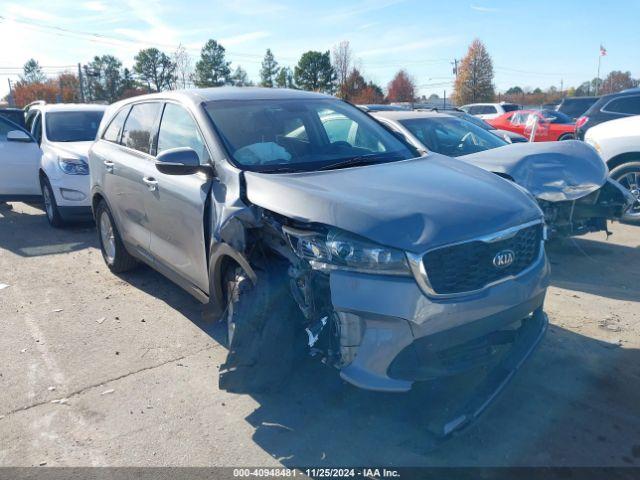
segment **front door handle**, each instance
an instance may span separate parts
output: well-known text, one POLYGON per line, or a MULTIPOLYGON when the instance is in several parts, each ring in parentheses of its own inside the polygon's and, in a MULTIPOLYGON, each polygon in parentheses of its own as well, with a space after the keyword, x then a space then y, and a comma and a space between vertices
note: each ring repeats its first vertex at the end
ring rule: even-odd
POLYGON ((104 166, 107 173, 113 173, 114 169, 114 162, 108 160, 104 160, 103 163, 104 166))
POLYGON ((155 178, 151 177, 145 177, 144 176, 143 181, 148 187, 149 191, 155 191, 157 190, 158 182, 155 178))

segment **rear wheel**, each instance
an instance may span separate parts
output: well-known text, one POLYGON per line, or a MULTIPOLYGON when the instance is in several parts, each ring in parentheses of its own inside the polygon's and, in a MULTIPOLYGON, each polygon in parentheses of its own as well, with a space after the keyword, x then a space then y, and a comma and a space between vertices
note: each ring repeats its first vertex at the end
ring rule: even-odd
POLYGON ((304 350, 304 341, 298 334, 296 316, 299 312, 290 293, 286 267, 277 265, 268 265, 265 269, 256 270, 257 280, 255 285, 238 265, 227 269, 225 277, 227 304, 225 314, 229 352, 225 363, 220 368, 219 384, 221 389, 238 393, 254 393, 277 390, 287 380, 297 359, 304 350))
POLYGON ((47 177, 43 175, 40 180, 41 187, 46 216, 51 226, 58 228, 64 226, 64 222, 60 214, 52 187, 47 177))
POLYGON ((117 273, 125 272, 136 267, 138 263, 136 259, 128 253, 121 239, 110 211, 105 202, 102 200, 96 209, 96 223, 101 249, 102 255, 107 265, 112 272, 117 273))
POLYGON ((625 163, 613 169, 610 173, 611 178, 617 181, 633 195, 636 201, 628 211, 623 215, 622 220, 629 223, 640 224, 640 161, 635 161, 633 162, 625 163))
POLYGON ((561 136, 560 136, 558 140, 561 141, 569 140, 573 140, 575 139, 575 135, 571 133, 567 133, 569 134, 564 134, 561 136))

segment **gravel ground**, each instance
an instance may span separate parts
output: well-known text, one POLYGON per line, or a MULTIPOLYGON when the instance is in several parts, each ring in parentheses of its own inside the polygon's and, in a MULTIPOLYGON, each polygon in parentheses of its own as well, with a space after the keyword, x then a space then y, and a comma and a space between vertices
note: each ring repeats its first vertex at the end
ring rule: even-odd
POLYGON ((286 390, 271 396, 232 395, 217 389, 217 370, 225 356, 223 327, 201 322, 199 303, 148 267, 117 278, 106 269, 99 252, 94 229, 89 225, 60 230, 50 229, 41 210, 17 203, 11 211, 0 205, 0 466, 140 466, 279 466, 283 465, 506 466, 640 466, 640 227, 613 224, 613 237, 594 234, 548 248, 554 274, 545 307, 552 324, 540 347, 481 420, 446 442, 435 442, 424 426, 438 403, 422 391, 404 395, 387 395, 360 391, 342 383, 333 370, 309 361, 299 367, 286 390))

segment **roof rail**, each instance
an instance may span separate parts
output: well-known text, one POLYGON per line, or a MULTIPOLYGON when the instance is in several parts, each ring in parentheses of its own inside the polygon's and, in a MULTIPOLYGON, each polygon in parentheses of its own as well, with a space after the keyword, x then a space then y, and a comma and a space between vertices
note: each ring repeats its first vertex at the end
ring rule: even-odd
POLYGON ((45 105, 47 101, 43 100, 36 100, 26 105, 23 109, 26 113, 32 107, 36 105, 45 105))

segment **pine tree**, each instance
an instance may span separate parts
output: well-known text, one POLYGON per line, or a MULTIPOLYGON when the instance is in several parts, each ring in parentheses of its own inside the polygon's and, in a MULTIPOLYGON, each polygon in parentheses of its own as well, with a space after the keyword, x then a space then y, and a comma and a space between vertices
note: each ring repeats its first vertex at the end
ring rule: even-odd
POLYGON ((201 57, 196 64, 195 69, 195 84, 199 87, 208 87, 221 86, 230 83, 230 64, 225 57, 225 48, 213 39, 209 39, 201 51, 201 57))
POLYGON ((277 61, 275 59, 273 54, 270 49, 267 49, 262 63, 260 72, 261 86, 266 87, 273 87, 279 70, 277 61))

